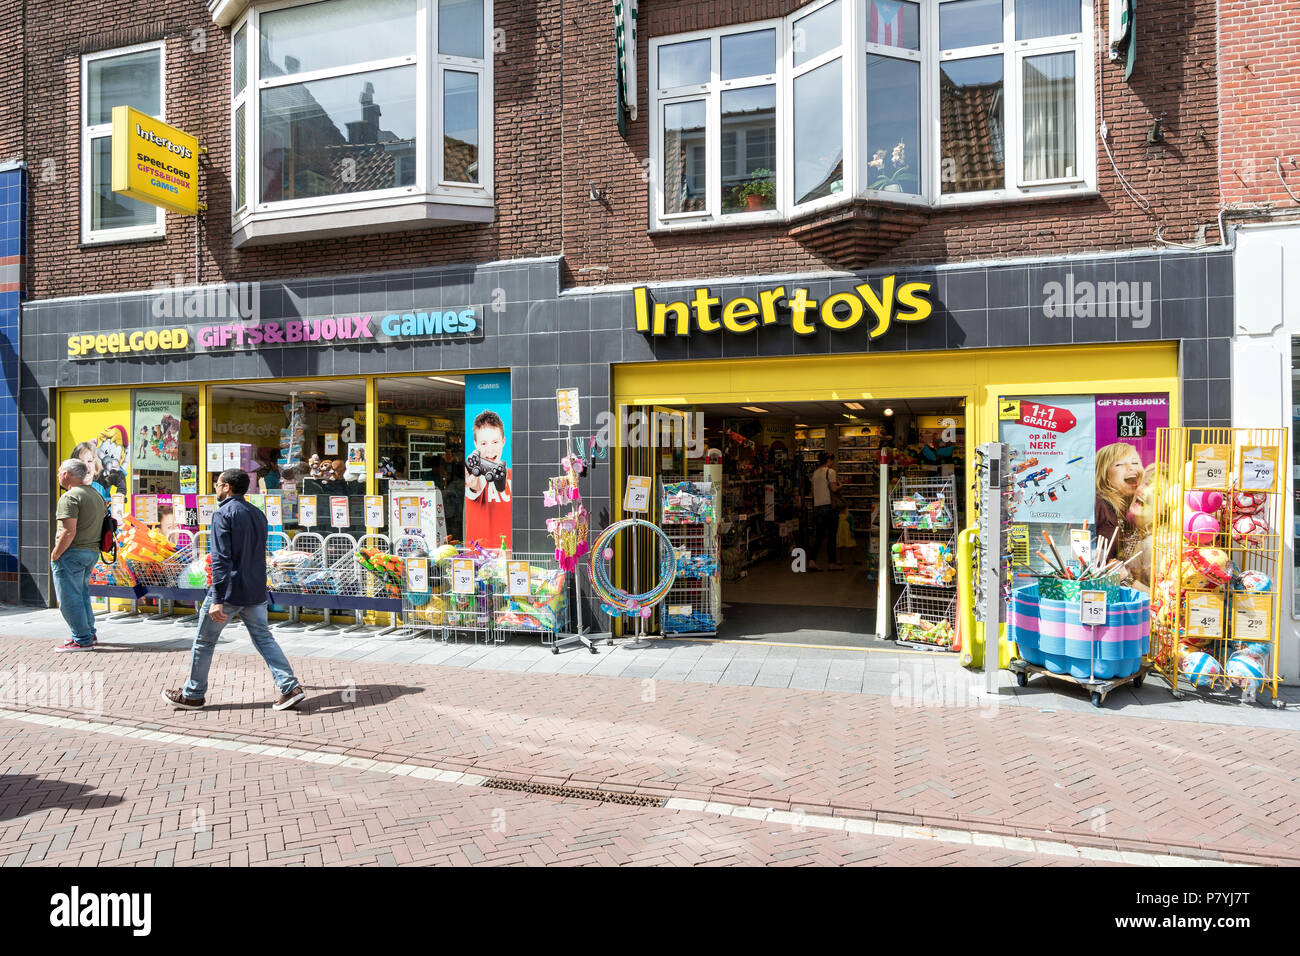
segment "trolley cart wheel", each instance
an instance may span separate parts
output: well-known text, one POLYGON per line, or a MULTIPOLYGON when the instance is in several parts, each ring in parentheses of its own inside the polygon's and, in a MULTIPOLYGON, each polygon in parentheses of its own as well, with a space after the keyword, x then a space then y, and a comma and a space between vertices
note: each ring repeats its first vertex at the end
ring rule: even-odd
POLYGON ((1101 708, 1105 698, 1105 694, 1099 691, 1093 691, 1091 695, 1091 702, 1094 707, 1101 708))
POLYGON ((1136 689, 1140 689, 1143 685, 1145 674, 1140 673, 1132 678, 1132 686, 1136 689))
POLYGON ((552 646, 551 651, 553 655, 558 655, 559 653, 558 647, 552 646))
POLYGON ((1027 684, 1027 674, 1022 671, 1015 672, 1016 682, 1019 687, 1025 687, 1027 684))

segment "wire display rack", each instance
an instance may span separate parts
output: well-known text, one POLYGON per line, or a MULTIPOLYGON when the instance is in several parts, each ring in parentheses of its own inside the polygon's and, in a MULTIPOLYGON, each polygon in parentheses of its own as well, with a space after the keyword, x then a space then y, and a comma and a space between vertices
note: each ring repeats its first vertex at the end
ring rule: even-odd
POLYGON ((904 477, 893 484, 888 492, 891 526, 901 534, 890 546, 890 559, 893 582, 905 586, 894 607, 896 639, 899 644, 927 649, 952 650, 956 624, 956 531, 957 507, 955 478, 904 477))
POLYGON ((898 644, 918 648, 951 650, 955 634, 956 618, 956 594, 950 590, 909 585, 903 591, 893 608, 898 644))
POLYGON ((673 546, 676 565, 676 577, 660 608, 661 629, 665 636, 715 636, 722 621, 721 582, 721 557, 719 545, 716 499, 718 487, 710 482, 693 480, 683 476, 666 476, 661 479, 660 507, 662 516, 660 525, 673 546))
MULTIPOLYGON (((397 588, 402 602, 396 625, 380 632, 380 636, 395 640, 439 637, 446 641, 445 620, 445 584, 443 567, 433 560, 429 543, 423 532, 418 530, 407 532, 392 539, 391 553, 401 565, 393 567, 400 578, 397 588), (427 585, 425 591, 413 591, 409 586, 407 562, 413 559, 424 559, 427 567, 427 585)), ((393 583, 390 579, 384 583, 386 587, 393 583)))
POLYGON ((550 647, 555 644, 557 634, 567 630, 568 622, 566 595, 568 576, 561 568, 553 552, 513 552, 506 563, 506 578, 504 582, 493 581, 492 604, 492 633, 497 644, 503 642, 508 634, 537 634, 543 646, 550 647), (512 588, 521 581, 521 574, 526 574, 527 593, 512 593, 512 588))
POLYGON ((451 557, 443 574, 443 603, 444 639, 455 644, 465 637, 477 643, 493 641, 493 596, 497 584, 506 581, 506 559, 496 552, 478 551, 465 551, 451 557), (461 571, 462 567, 470 569, 468 579, 461 571))

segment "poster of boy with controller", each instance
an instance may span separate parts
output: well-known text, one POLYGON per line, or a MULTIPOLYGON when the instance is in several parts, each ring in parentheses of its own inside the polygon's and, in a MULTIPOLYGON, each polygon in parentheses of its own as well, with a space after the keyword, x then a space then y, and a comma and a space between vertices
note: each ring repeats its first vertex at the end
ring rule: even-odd
POLYGON ((509 373, 466 376, 466 437, 473 442, 473 450, 465 459, 464 539, 468 545, 477 542, 486 549, 511 548, 512 503, 512 474, 510 466, 509 389, 509 373))

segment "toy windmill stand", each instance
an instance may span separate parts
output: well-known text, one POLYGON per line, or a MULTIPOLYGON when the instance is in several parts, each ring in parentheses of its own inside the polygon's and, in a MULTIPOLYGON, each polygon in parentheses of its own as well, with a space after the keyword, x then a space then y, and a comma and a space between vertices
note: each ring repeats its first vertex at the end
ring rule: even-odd
POLYGON ((559 427, 563 430, 561 441, 566 452, 560 462, 562 474, 551 480, 544 498, 546 506, 558 508, 557 517, 547 519, 547 529, 555 544, 554 556, 561 569, 573 579, 575 626, 573 634, 557 635, 551 645, 552 653, 558 654, 561 647, 577 644, 587 647, 593 654, 598 653, 593 639, 584 623, 581 577, 576 571, 580 559, 588 553, 589 543, 590 517, 580 494, 579 479, 587 470, 586 460, 580 455, 569 451, 573 446, 573 427, 579 423, 579 397, 577 389, 558 389, 557 394, 557 415, 559 427))
POLYGON ((1239 687, 1243 702, 1253 701, 1257 692, 1267 687, 1278 707, 1278 667, 1282 596, 1279 585, 1289 450, 1288 429, 1209 428, 1163 428, 1159 430, 1154 488, 1154 531, 1151 568, 1152 659, 1154 667, 1167 678, 1176 697, 1189 687, 1224 694, 1239 687))

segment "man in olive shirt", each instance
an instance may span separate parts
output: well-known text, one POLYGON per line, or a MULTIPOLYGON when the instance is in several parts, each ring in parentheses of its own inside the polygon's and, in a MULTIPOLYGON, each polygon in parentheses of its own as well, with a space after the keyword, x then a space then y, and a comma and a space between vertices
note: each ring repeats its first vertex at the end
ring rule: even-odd
POLYGON ((58 531, 50 557, 54 584, 60 610, 71 631, 72 637, 55 650, 61 651, 91 651, 96 643, 94 616, 88 588, 92 570, 98 558, 105 507, 102 496, 86 483, 89 473, 85 463, 77 459, 67 459, 59 466, 58 483, 64 491, 57 504, 58 531))

